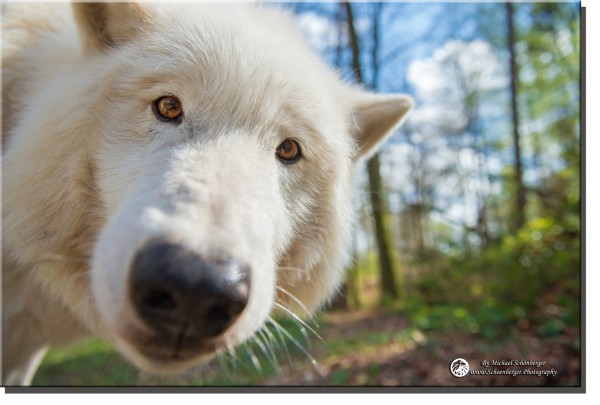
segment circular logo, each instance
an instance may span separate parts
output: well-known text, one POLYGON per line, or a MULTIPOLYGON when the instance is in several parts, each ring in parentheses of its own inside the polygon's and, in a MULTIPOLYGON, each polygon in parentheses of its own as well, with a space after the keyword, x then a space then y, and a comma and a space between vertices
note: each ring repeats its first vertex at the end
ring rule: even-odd
POLYGON ((461 358, 456 358, 450 365, 450 370, 451 374, 455 376, 460 378, 465 376, 468 374, 469 370, 469 365, 467 361, 461 358))

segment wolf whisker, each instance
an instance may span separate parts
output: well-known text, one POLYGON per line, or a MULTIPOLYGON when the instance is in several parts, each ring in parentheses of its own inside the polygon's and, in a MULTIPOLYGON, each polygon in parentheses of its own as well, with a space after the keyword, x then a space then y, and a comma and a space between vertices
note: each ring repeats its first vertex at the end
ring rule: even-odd
POLYGON ((255 368, 258 373, 262 373, 262 367, 259 360, 258 359, 255 354, 249 346, 248 344, 245 344, 244 347, 252 362, 255 368))
POLYGON ((223 353, 232 361, 228 364, 231 364, 235 372, 236 371, 239 363, 239 361, 237 351, 235 346, 227 339, 225 342, 226 352, 223 353))
POLYGON ((297 341, 290 333, 277 322, 274 319, 270 318, 271 323, 278 329, 305 355, 320 375, 324 377, 324 373, 317 361, 307 350, 304 346, 297 341))
POLYGON ((266 340, 260 329, 254 337, 256 343, 257 343, 265 355, 266 357, 270 358, 271 363, 273 367, 277 374, 281 374, 281 370, 278 363, 275 353, 270 345, 266 340))
POLYGON ((267 328, 265 323, 260 330, 259 328, 257 333, 260 335, 263 341, 267 348, 272 354, 273 359, 276 360, 276 351, 277 347, 276 344, 277 342, 272 340, 271 337, 270 333, 267 328))
POLYGON ((267 349, 261 340, 258 334, 254 334, 256 335, 253 335, 252 340, 259 348, 265 357, 266 358, 271 362, 274 368, 276 367, 275 363, 270 357, 269 353, 267 349))
MULTIPOLYGON (((267 320, 271 325, 273 325, 274 329, 277 333, 277 334, 286 354, 287 359, 290 366, 292 370, 294 369, 292 360, 284 337, 279 329, 274 324, 273 320, 270 316, 267 320)), ((268 328, 265 328, 268 332, 270 334, 276 339, 275 335, 274 335, 270 332, 268 328)))
MULTIPOLYGON (((280 340, 278 340, 276 336, 272 333, 269 327, 268 323, 265 323, 261 329, 261 333, 264 333, 267 337, 272 347, 276 349, 280 349, 279 348, 282 344, 287 355, 289 359, 289 355, 286 344, 284 339, 280 340)), ((267 321, 271 320, 269 318, 267 321)), ((280 333, 279 336, 281 337, 280 333)))
MULTIPOLYGON (((305 313, 308 317, 312 317, 312 314, 302 302, 301 300, 297 298, 297 297, 287 290, 280 286, 276 286, 276 289, 280 291, 285 294, 299 306, 305 313)), ((318 323, 313 318, 313 321, 315 325, 315 327, 319 327, 318 323)))
POLYGON ((319 340, 323 341, 323 339, 318 333, 299 317, 292 311, 283 305, 275 301, 274 305, 278 308, 279 308, 288 314, 297 322, 302 326, 307 329, 315 335, 319 340))

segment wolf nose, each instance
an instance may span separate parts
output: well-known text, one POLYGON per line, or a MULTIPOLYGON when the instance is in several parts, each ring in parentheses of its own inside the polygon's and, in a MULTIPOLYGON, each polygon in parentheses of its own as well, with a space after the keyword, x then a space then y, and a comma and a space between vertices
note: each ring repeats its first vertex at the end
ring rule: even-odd
POLYGON ((208 260, 181 245, 170 243, 159 242, 148 245, 138 252, 133 260, 130 278, 130 296, 136 311, 143 321, 167 340, 177 338, 184 329, 187 340, 196 341, 217 336, 223 332, 237 319, 248 303, 249 289, 249 276, 248 268, 229 258, 223 258, 208 260))

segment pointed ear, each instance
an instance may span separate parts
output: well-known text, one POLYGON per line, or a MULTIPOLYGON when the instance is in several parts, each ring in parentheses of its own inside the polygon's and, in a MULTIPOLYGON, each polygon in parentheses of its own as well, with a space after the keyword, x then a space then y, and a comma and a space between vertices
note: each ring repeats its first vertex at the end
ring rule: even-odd
POLYGON ((356 160, 368 157, 376 151, 378 146, 386 139, 389 134, 405 120, 415 104, 410 96, 402 94, 382 95, 371 93, 361 92, 352 106, 353 116, 356 126, 353 135, 355 138, 358 149, 356 160))
POLYGON ((80 31, 84 49, 86 53, 91 53, 124 43, 132 38, 150 21, 150 17, 142 5, 135 3, 73 3, 73 8, 76 21, 80 31))

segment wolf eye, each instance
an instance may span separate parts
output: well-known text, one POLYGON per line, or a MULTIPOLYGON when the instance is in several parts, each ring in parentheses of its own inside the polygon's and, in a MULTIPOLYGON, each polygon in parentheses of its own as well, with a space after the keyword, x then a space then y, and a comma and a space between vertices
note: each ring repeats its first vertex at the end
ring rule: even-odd
POLYGON ((292 138, 288 138, 279 145, 276 150, 276 156, 284 163, 294 163, 300 159, 301 155, 301 150, 298 141, 292 138))
POLYGON ((153 105, 155 113, 160 120, 168 122, 179 121, 183 114, 183 110, 181 101, 177 97, 173 96, 163 96, 156 100, 153 105))

